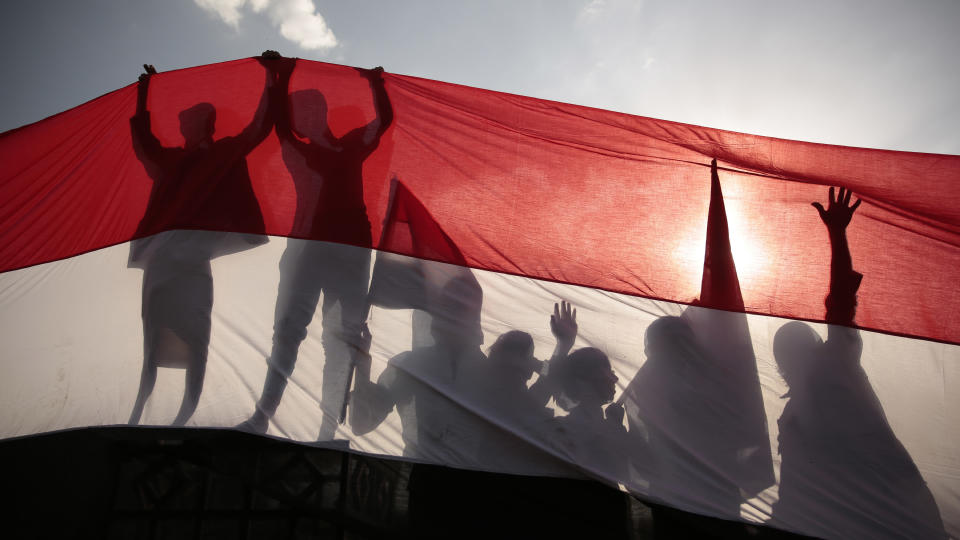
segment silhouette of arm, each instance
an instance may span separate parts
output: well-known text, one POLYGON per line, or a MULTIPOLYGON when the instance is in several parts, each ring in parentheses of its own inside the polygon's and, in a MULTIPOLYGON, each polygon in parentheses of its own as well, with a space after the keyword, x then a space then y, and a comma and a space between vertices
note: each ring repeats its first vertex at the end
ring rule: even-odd
POLYGON ((277 61, 277 81, 272 90, 272 99, 276 109, 276 131, 280 140, 294 146, 302 155, 309 151, 310 144, 302 141, 295 135, 292 129, 288 104, 289 86, 291 77, 296 64, 296 58, 283 58, 277 61))
POLYGON ((275 51, 267 50, 257 59, 265 69, 265 81, 264 90, 252 121, 236 138, 242 142, 246 153, 251 151, 264 140, 270 132, 274 125, 278 110, 274 106, 275 94, 273 90, 276 85, 278 64, 285 60, 275 51))
POLYGON ((837 194, 832 186, 829 191, 829 201, 826 209, 818 202, 811 203, 818 211, 822 220, 827 227, 831 246, 831 270, 829 294, 826 299, 826 322, 835 325, 852 325, 855 317, 856 296, 862 276, 853 270, 850 251, 846 233, 846 229, 861 201, 857 200, 850 205, 852 192, 842 187, 837 194))
POLYGON ((382 66, 369 70, 358 69, 368 80, 372 94, 377 117, 373 120, 363 129, 362 144, 371 150, 377 146, 380 139, 393 122, 394 115, 393 108, 385 88, 382 66))
POLYGON ((163 147, 152 131, 150 119, 150 113, 147 109, 147 102, 151 77, 157 73, 153 65, 144 64, 144 73, 139 76, 137 91, 137 102, 135 115, 131 119, 131 131, 135 153, 138 159, 146 166, 151 177, 155 177, 154 169, 158 164, 163 147))
POLYGON ((157 72, 153 65, 145 64, 143 66, 145 72, 138 77, 138 93, 136 114, 139 116, 149 114, 146 109, 148 89, 151 78, 151 76, 156 74, 157 72))
MULTIPOLYGON (((555 348, 549 362, 557 361, 567 356, 572 348, 576 339, 578 328, 576 320, 576 309, 572 308, 571 304, 565 301, 561 301, 560 305, 554 304, 554 312, 550 318, 551 331, 557 340, 555 348)), ((529 390, 530 394, 539 406, 545 406, 553 392, 553 386, 550 379, 548 362, 544 370, 529 390)))

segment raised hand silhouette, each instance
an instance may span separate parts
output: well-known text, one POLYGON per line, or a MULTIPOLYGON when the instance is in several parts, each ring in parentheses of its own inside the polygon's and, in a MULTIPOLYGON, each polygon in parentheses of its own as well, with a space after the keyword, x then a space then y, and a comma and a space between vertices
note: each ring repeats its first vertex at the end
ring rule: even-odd
POLYGON ((578 328, 576 318, 576 309, 572 308, 571 304, 565 301, 561 301, 561 304, 554 304, 554 312, 550 318, 550 325, 551 331, 557 339, 558 347, 563 347, 568 351, 573 345, 576 339, 578 328))
POLYGON ((826 300, 827 341, 804 322, 792 321, 779 328, 774 339, 774 355, 779 372, 789 387, 787 402, 778 421, 778 451, 781 457, 779 499, 773 506, 771 522, 778 526, 801 529, 818 535, 844 537, 874 537, 878 528, 890 538, 941 538, 945 537, 937 505, 912 459, 889 424, 881 404, 860 362, 864 344, 854 325, 858 292, 862 276, 853 269, 846 230, 861 201, 851 202, 852 191, 830 187, 827 208, 817 201, 813 203, 829 232, 831 250, 830 287, 826 300), (852 516, 848 508, 871 509, 852 516))
POLYGON ((853 191, 841 187, 835 197, 835 188, 830 186, 829 193, 829 201, 826 210, 820 202, 811 203, 818 211, 822 220, 831 232, 838 232, 844 230, 850 222, 855 211, 860 205, 862 201, 858 198, 851 206, 850 202, 853 191))

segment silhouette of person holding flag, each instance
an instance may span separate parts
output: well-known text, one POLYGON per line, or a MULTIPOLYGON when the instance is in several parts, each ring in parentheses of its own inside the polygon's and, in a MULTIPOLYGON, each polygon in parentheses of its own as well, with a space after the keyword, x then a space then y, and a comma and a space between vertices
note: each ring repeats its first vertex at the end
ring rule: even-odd
MULTIPOLYGON (((699 299, 679 316, 659 317, 645 332, 645 362, 621 396, 629 419, 633 471, 639 475, 639 483, 648 482, 650 495, 683 508, 709 507, 715 516, 738 520, 742 503, 774 483, 775 479, 759 378, 732 249, 716 160, 711 161, 711 196, 707 225, 703 275, 699 299)), ((670 537, 699 537, 718 526, 714 520, 704 521, 667 507, 654 506, 654 525, 658 534, 670 537)))
MULTIPOLYGON (((361 343, 361 332, 367 313, 367 294, 370 266, 371 231, 363 196, 363 163, 376 149, 393 120, 393 111, 384 84, 382 67, 371 70, 356 70, 369 82, 377 118, 338 137, 333 134, 328 123, 327 104, 324 94, 314 89, 301 90, 290 95, 290 111, 278 115, 276 129, 281 142, 284 161, 293 178, 298 197, 295 227, 302 228, 310 240, 289 239, 280 262, 280 281, 275 311, 273 345, 262 392, 254 413, 244 426, 256 432, 265 432, 281 400, 288 380, 294 369, 299 351, 322 295, 322 340, 324 356, 321 396, 322 423, 317 440, 330 440, 335 435, 338 417, 345 397, 346 378, 352 365, 351 356, 361 343)), ((274 90, 280 102, 286 102, 296 59, 282 59, 278 84, 274 90)))

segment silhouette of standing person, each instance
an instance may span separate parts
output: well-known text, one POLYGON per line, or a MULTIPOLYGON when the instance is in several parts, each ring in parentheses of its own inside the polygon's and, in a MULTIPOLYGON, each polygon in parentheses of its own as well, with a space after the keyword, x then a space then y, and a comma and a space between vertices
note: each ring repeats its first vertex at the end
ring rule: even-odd
POLYGON ((454 277, 444 285, 437 300, 425 309, 430 313, 430 333, 435 343, 396 355, 374 383, 370 378, 371 366, 369 356, 357 362, 355 387, 350 401, 349 418, 353 432, 359 436, 376 429, 395 408, 399 416, 405 457, 420 461, 411 470, 409 484, 409 515, 414 538, 449 538, 463 532, 463 521, 477 515, 473 510, 477 476, 484 474, 450 467, 476 467, 484 464, 481 443, 491 430, 486 421, 467 406, 477 402, 473 398, 483 389, 476 384, 484 378, 487 360, 480 348, 483 338, 481 327, 482 290, 472 275, 454 277), (447 467, 429 464, 440 463, 447 467))
MULTIPOLYGON (((624 409, 620 403, 613 403, 618 379, 606 354, 595 347, 584 347, 567 354, 555 354, 549 363, 546 377, 557 404, 569 414, 553 419, 557 428, 555 441, 577 466, 603 478, 608 482, 617 482, 625 478, 628 452, 625 446, 627 433, 624 424, 624 409)), ((584 481, 548 482, 541 483, 545 486, 551 484, 550 490, 565 515, 579 518, 565 522, 563 535, 578 537, 628 538, 628 503, 627 494, 598 482, 584 481)), ((575 321, 571 327, 573 336, 577 336, 575 321)), ((551 318, 551 326, 555 328, 555 318, 551 318)))
POLYGON ((783 325, 774 337, 774 353, 778 368, 789 388, 786 405, 779 421, 779 452, 781 456, 779 499, 773 508, 771 523, 818 536, 845 538, 945 538, 945 531, 935 502, 911 457, 892 431, 882 407, 860 363, 862 340, 854 325, 857 292, 863 276, 853 270, 846 229, 861 201, 850 204, 851 192, 841 188, 837 194, 831 186, 827 209, 817 202, 813 203, 828 230, 831 249, 830 289, 825 301, 828 338, 824 343, 809 325, 796 321, 783 325))
POLYGON ((464 466, 475 466, 478 434, 470 431, 475 423, 473 413, 460 406, 458 401, 474 395, 477 381, 481 379, 487 360, 480 348, 483 339, 480 322, 483 291, 471 276, 454 278, 445 284, 435 305, 430 305, 432 346, 414 348, 393 358, 375 383, 370 380, 370 358, 358 363, 349 417, 353 432, 359 436, 376 429, 395 407, 400 416, 405 457, 464 466))
MULTIPOLYGON (((277 121, 277 133, 281 141, 284 161, 294 180, 298 198, 295 227, 305 228, 304 235, 315 241, 289 239, 280 262, 280 281, 275 311, 273 345, 262 392, 254 413, 245 424, 248 429, 264 433, 282 398, 288 379, 294 370, 300 345, 305 338, 322 293, 322 342, 325 356, 321 393, 322 421, 318 440, 328 440, 334 437, 343 401, 351 356, 356 349, 366 314, 370 261, 370 250, 364 248, 372 245, 371 231, 363 196, 363 163, 376 149, 393 119, 393 110, 384 86, 381 67, 370 70, 357 69, 369 82, 377 117, 366 125, 356 128, 339 138, 333 135, 328 124, 326 99, 322 93, 313 89, 297 91, 290 96, 291 113, 296 119, 296 128, 291 125, 291 114, 279 114, 277 121)), ((276 91, 279 100, 286 101, 290 79, 295 63, 284 58, 276 91)))
POLYGON ((611 478, 624 478, 626 461, 623 457, 622 439, 627 435, 623 424, 624 410, 620 403, 612 403, 616 390, 617 377, 606 354, 595 347, 584 347, 552 362, 549 376, 553 381, 557 403, 569 414, 557 419, 563 437, 573 451, 573 457, 578 464, 592 470, 600 469, 611 478))
MULTIPOLYGON (((489 349, 487 362, 473 386, 474 405, 497 428, 481 440, 478 456, 495 456, 498 470, 527 475, 537 472, 554 475, 567 473, 571 468, 547 450, 549 442, 555 434, 554 412, 547 405, 554 392, 554 379, 547 375, 548 366, 567 356, 577 337, 576 310, 568 303, 564 301, 554 305, 554 311, 550 318, 550 326, 557 341, 550 362, 542 362, 534 357, 534 342, 532 336, 524 331, 512 330, 500 335, 489 349), (527 386, 535 372, 539 374, 535 381, 527 386)), ((512 486, 521 482, 506 482, 512 486)))
POLYGON ((554 311, 550 318, 550 328, 556 339, 556 345, 550 360, 543 363, 534 357, 534 342, 529 333, 518 330, 512 330, 498 337, 488 352, 488 369, 484 381, 486 385, 483 396, 485 404, 508 424, 515 428, 523 426, 528 430, 537 426, 546 417, 552 418, 553 414, 546 406, 553 393, 552 379, 546 375, 548 366, 566 356, 572 348, 577 336, 576 310, 566 300, 554 305, 554 311), (541 374, 528 388, 528 382, 536 372, 541 374))
MULTIPOLYGON (((627 408, 631 443, 631 472, 637 472, 638 484, 647 483, 650 496, 685 510, 693 510, 729 519, 739 519, 741 504, 775 482, 774 473, 759 377, 729 235, 729 230, 716 160, 711 161, 711 196, 707 220, 704 266, 699 299, 679 316, 665 316, 653 321, 644 334, 646 360, 620 398, 627 408)), ((709 534, 737 534, 737 523, 709 520, 659 505, 653 507, 656 537, 699 537, 709 534)))
POLYGON ((150 82, 156 70, 148 64, 139 79, 136 115, 130 119, 134 151, 153 183, 146 211, 137 229, 130 253, 129 266, 143 268, 142 307, 144 342, 144 356, 139 391, 129 420, 131 424, 139 423, 145 403, 154 388, 158 367, 185 368, 185 387, 183 400, 173 425, 184 425, 195 411, 202 390, 210 335, 213 289, 210 261, 215 257, 247 249, 266 242, 264 221, 251 182, 245 158, 272 130, 269 92, 276 74, 269 68, 279 54, 267 50, 259 59, 266 68, 265 88, 251 123, 238 135, 214 140, 216 110, 210 103, 200 103, 179 113, 180 129, 185 142, 183 147, 164 147, 152 132, 150 114, 147 107, 150 82))

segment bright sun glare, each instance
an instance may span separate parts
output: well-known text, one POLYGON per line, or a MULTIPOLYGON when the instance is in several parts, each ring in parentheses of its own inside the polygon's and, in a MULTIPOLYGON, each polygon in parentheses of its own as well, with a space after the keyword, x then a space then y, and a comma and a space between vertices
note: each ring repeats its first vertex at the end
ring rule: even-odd
MULTIPOLYGON (((731 248, 741 288, 748 288, 749 284, 761 277, 768 265, 767 253, 762 241, 751 227, 741 204, 739 194, 740 190, 737 184, 728 182, 723 186, 725 207, 728 224, 731 248)), ((699 296, 705 252, 706 232, 704 219, 704 227, 691 229, 684 240, 676 248, 673 254, 678 263, 677 268, 687 272, 692 293, 690 297, 699 296)))

